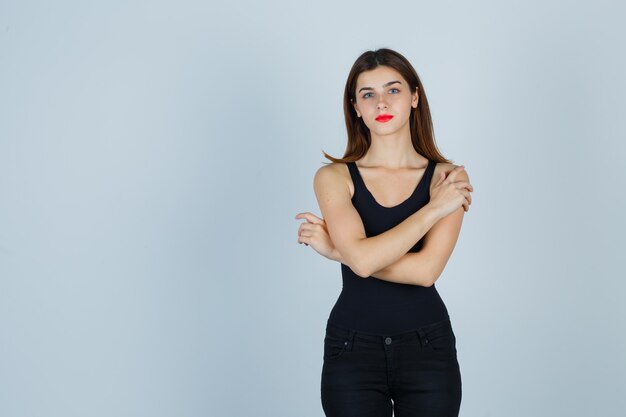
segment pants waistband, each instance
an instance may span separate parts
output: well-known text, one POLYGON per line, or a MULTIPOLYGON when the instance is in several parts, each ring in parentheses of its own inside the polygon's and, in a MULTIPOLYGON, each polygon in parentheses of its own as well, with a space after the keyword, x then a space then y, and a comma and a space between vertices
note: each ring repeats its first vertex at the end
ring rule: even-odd
POLYGON ((331 323, 327 323, 327 331, 336 336, 347 340, 351 345, 354 340, 357 340, 365 342, 370 342, 378 344, 387 340, 392 340, 395 342, 399 342, 413 340, 417 338, 423 343, 427 340, 426 335, 429 330, 441 326, 451 326, 450 318, 448 318, 422 326, 418 328, 389 334, 378 334, 347 328, 331 323))

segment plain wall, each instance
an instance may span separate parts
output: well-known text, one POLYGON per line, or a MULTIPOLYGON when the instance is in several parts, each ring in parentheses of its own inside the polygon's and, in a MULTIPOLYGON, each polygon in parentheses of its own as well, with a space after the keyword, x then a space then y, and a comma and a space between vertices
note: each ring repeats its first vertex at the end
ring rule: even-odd
POLYGON ((447 158, 465 165, 475 190, 457 246, 437 285, 452 317, 463 381, 462 417, 626 416, 626 315, 623 247, 625 202, 624 182, 626 57, 623 3, 613 1, 345 2, 140 2, 1 1, 0 6, 0 414, 4 417, 55 416, 322 416, 320 385, 325 321, 341 289, 340 265, 297 243, 298 211, 320 214, 313 190, 313 174, 326 161, 321 150, 341 157, 347 144, 342 107, 343 86, 353 61, 364 51, 387 46, 407 56, 420 75, 431 107, 437 144, 447 158))

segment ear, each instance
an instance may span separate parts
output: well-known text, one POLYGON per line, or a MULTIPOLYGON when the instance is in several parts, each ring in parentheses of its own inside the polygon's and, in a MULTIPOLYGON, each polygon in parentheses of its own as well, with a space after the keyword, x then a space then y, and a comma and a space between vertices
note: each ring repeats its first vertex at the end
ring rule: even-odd
POLYGON ((417 107, 419 100, 419 96, 418 92, 419 88, 420 87, 416 86, 416 90, 413 94, 412 92, 412 102, 411 104, 413 108, 417 108, 417 107))
POLYGON ((350 100, 356 112, 358 117, 361 117, 361 115, 359 111, 358 110, 356 103, 352 99, 350 100))

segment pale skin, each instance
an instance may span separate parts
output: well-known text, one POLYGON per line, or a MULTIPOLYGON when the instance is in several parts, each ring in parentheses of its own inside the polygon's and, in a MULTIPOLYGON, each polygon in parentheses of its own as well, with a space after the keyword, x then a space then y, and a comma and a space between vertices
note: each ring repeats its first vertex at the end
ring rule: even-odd
MULTIPOLYGON (((346 264, 358 275, 364 278, 371 277, 392 282, 432 287, 442 273, 456 244, 464 215, 472 201, 470 192, 474 191, 464 167, 443 163, 437 163, 430 186, 430 202, 396 226, 379 235, 367 238, 362 221, 351 201, 355 189, 346 165, 341 163, 332 163, 319 168, 314 177, 314 188, 323 218, 309 212, 297 213, 295 219, 305 219, 298 229, 298 242, 311 247, 326 258, 346 264), (406 253, 423 236, 424 243, 420 252, 406 253)), ((419 99, 417 92, 410 92, 406 82, 399 73, 390 67, 380 66, 372 70, 361 73, 357 79, 356 100, 352 103, 357 114, 370 130, 372 141, 367 154, 356 163, 367 188, 379 204, 385 207, 393 207, 403 202, 412 192, 425 170, 428 161, 412 147, 409 126, 410 109, 417 107, 419 99), (392 114, 394 118, 383 124, 374 119, 380 114, 392 114)))

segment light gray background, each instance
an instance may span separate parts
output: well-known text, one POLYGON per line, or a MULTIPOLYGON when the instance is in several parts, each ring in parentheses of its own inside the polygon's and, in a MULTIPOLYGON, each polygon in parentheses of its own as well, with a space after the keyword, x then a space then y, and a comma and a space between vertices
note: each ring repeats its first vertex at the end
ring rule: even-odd
POLYGON ((404 54, 418 70, 431 106, 437 142, 445 156, 466 167, 476 191, 456 248, 437 285, 453 319, 463 380, 462 417, 621 416, 626 414, 626 359, 623 247, 626 62, 624 7, 618 1, 432 2, 152 2, 6 1, 0 2, 0 416, 323 416, 319 390, 325 321, 341 289, 340 267, 297 242, 298 212, 319 213, 312 185, 313 175, 324 161, 321 150, 341 157, 346 141, 341 101, 345 79, 354 60, 365 50, 388 46, 404 54))

